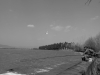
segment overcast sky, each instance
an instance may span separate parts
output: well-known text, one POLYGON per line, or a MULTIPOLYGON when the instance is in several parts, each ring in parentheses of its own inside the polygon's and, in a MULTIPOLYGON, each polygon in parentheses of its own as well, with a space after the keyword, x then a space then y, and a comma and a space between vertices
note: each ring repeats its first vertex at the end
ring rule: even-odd
POLYGON ((18 47, 29 47, 27 48, 37 47, 41 45, 49 44, 54 43, 67 41, 68 42, 82 42, 86 39, 91 36, 95 36, 99 31, 100 33, 100 5, 99 0, 93 0, 89 6, 84 4, 88 0, 0 0, 0 44, 1 44, 18 47))

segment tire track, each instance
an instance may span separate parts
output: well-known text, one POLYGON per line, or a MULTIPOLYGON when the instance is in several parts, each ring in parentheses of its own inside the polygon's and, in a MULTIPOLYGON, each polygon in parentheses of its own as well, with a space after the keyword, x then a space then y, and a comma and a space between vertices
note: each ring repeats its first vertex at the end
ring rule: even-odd
POLYGON ((88 67, 85 75, 98 75, 97 67, 98 63, 99 65, 98 58, 95 58, 92 62, 88 67))
POLYGON ((69 70, 73 69, 82 63, 82 61, 81 61, 77 63, 68 68, 57 74, 55 75, 60 75, 64 73, 65 71, 69 71, 69 70))

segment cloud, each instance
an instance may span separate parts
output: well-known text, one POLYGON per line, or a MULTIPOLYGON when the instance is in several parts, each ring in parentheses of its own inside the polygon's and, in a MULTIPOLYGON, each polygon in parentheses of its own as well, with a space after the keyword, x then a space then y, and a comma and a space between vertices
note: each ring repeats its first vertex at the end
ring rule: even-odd
POLYGON ((49 34, 47 30, 46 35, 48 35, 49 34))
POLYGON ((50 29, 52 29, 56 31, 60 31, 64 28, 61 26, 55 26, 50 29))
POLYGON ((94 18, 91 18, 91 20, 95 20, 99 18, 99 16, 95 16, 94 18))
POLYGON ((10 9, 9 9, 10 12, 14 11, 10 9))
POLYGON ((50 27, 53 27, 55 25, 50 25, 50 27))
POLYGON ((32 28, 36 26, 32 25, 27 25, 27 27, 32 27, 32 28))
POLYGON ((66 32, 70 31, 71 26, 66 26, 64 32, 66 32))
POLYGON ((71 26, 67 26, 64 28, 68 29, 72 27, 71 26))

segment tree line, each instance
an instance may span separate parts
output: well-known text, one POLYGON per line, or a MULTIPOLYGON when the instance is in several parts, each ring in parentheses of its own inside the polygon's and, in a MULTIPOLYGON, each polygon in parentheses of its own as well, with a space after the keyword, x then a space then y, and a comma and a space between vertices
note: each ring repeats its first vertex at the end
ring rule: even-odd
POLYGON ((48 45, 40 46, 39 47, 40 50, 56 50, 69 49, 73 49, 75 45, 75 43, 73 42, 70 43, 66 42, 59 42, 61 43, 56 43, 48 45))

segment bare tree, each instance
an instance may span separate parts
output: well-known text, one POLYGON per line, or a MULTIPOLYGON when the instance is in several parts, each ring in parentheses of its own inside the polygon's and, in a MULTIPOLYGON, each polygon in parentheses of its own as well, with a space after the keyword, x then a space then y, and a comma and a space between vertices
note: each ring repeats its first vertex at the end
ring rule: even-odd
MULTIPOLYGON (((86 1, 85 5, 88 4, 88 5, 94 0, 87 0, 87 3, 86 1)), ((99 2, 100 4, 100 1, 99 2)))
POLYGON ((87 3, 86 1, 85 5, 88 4, 89 5, 90 4, 92 0, 87 0, 87 3))

